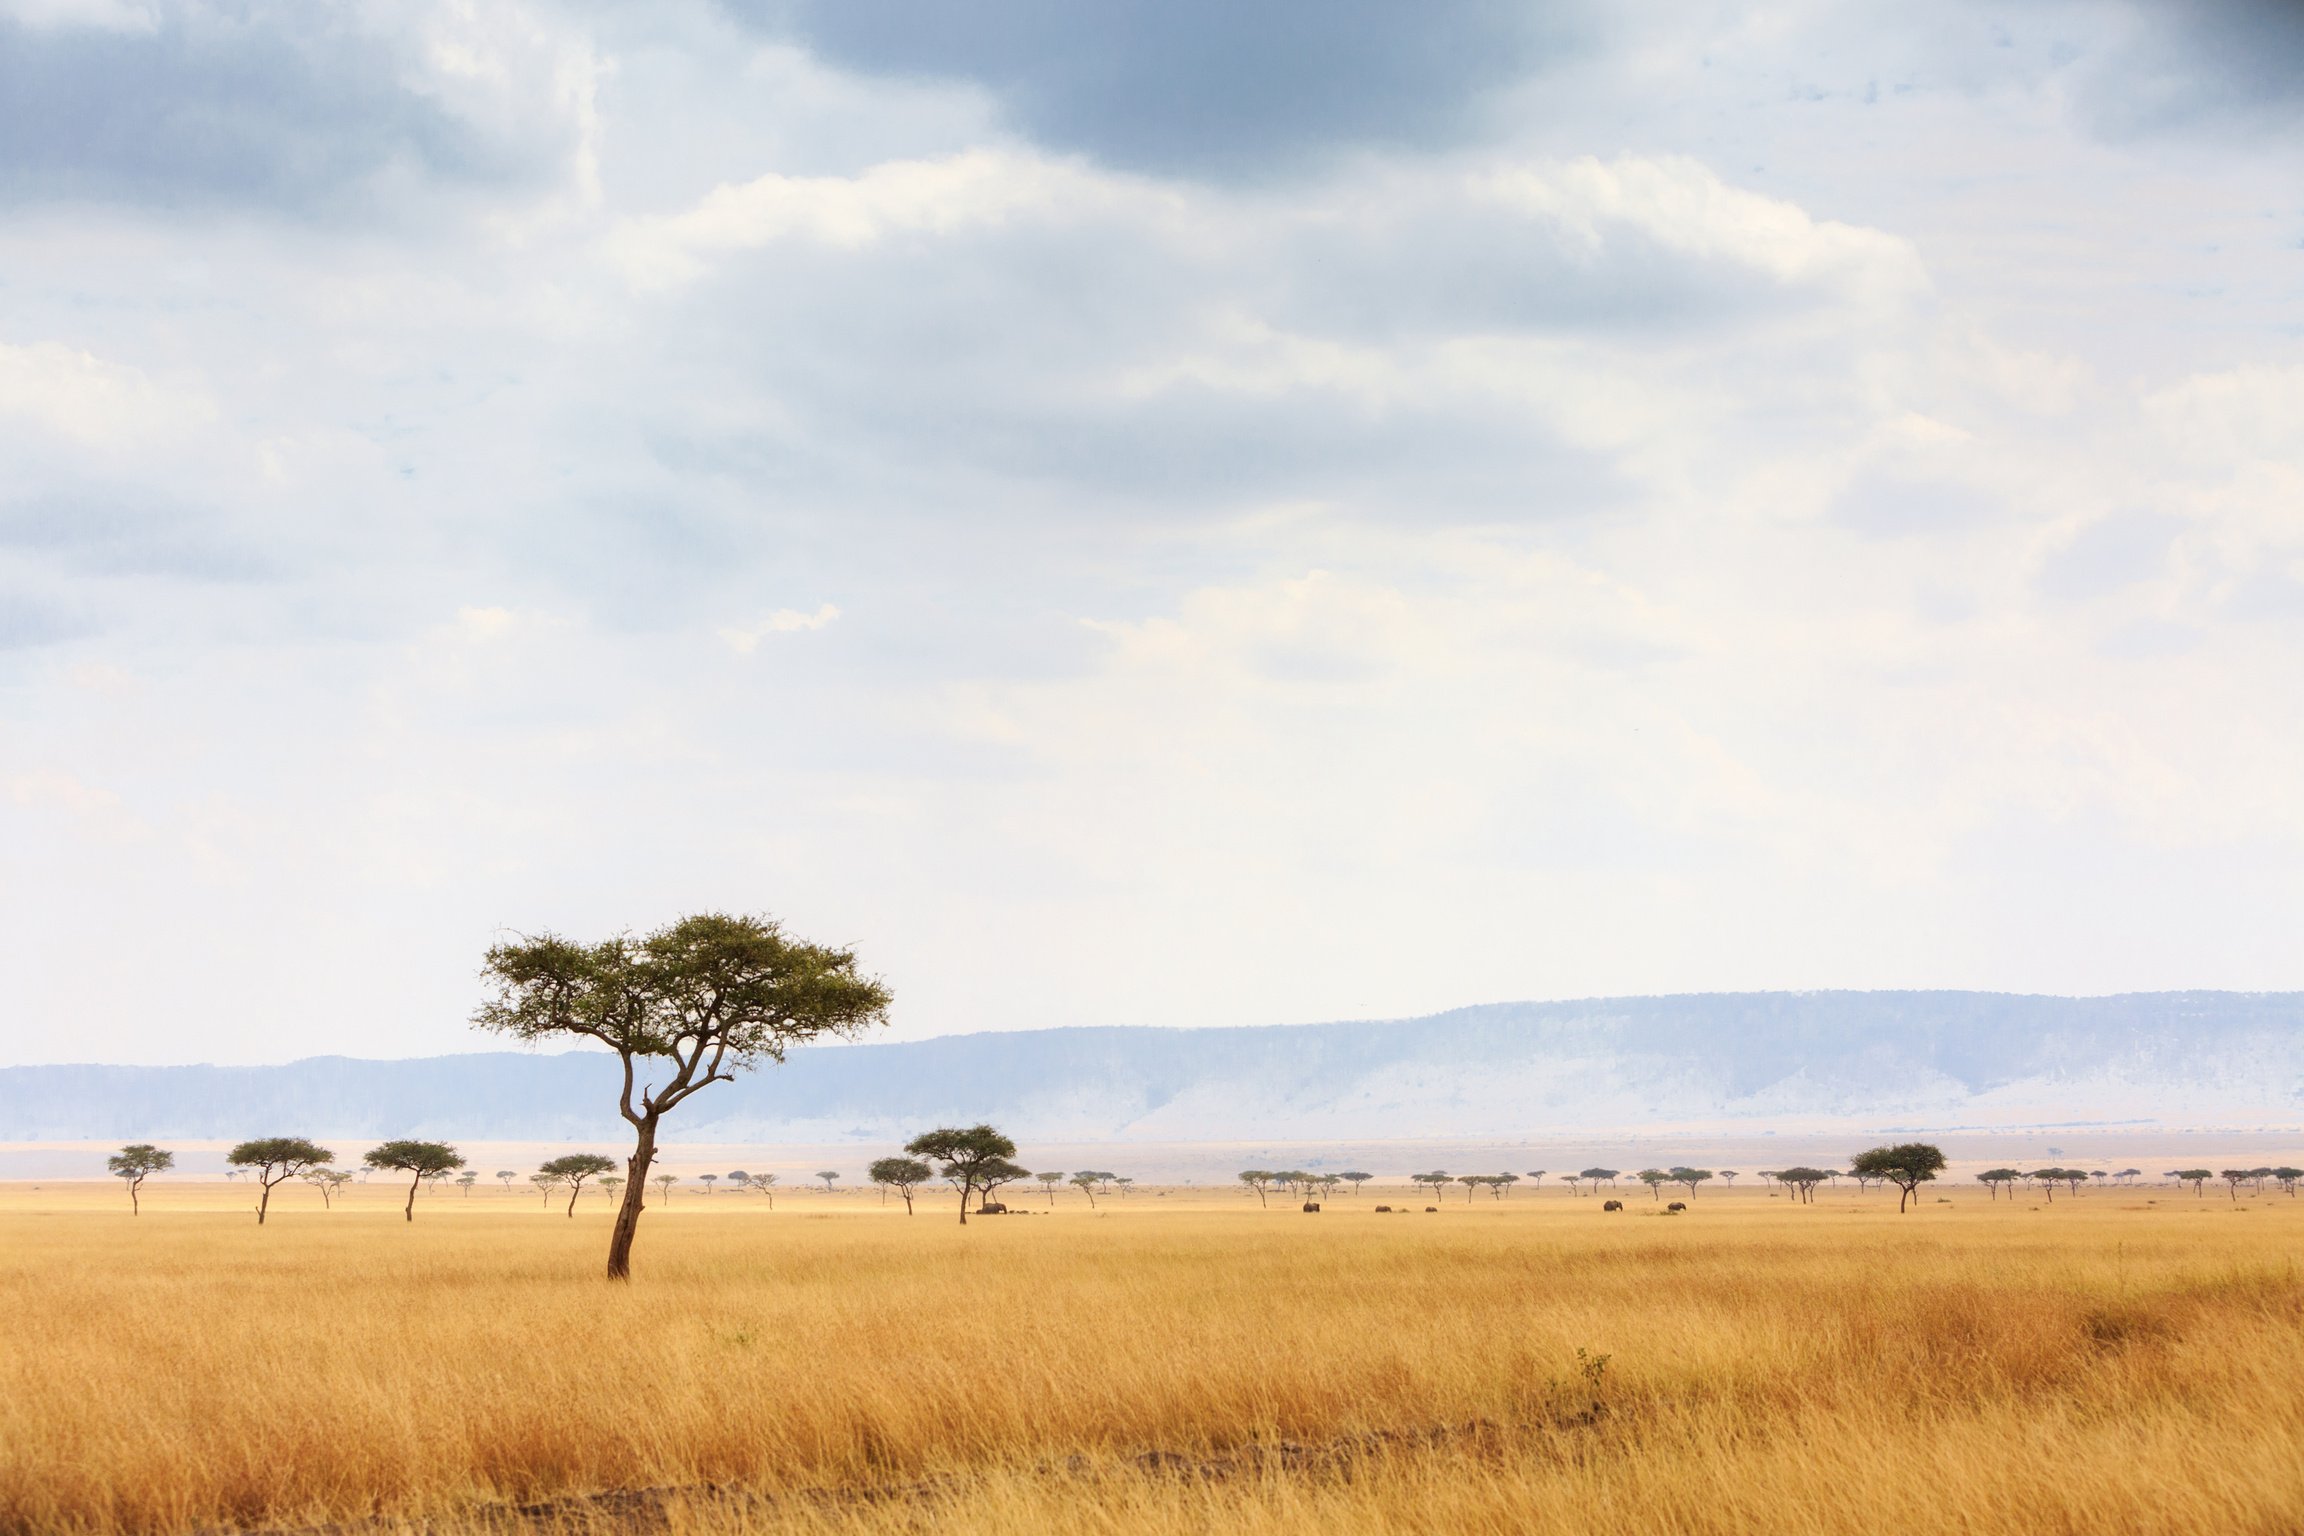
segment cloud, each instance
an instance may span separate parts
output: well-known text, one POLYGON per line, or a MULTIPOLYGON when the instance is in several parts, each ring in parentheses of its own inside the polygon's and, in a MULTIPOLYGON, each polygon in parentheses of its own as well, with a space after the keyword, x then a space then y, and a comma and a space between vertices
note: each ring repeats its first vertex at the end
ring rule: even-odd
POLYGON ((474 946, 506 923, 603 933, 704 904, 767 908, 861 949, 898 984, 907 1032, 1107 1020, 1225 1022, 1422 1011, 1473 996, 1908 982, 2095 989, 2174 983, 2291 984, 2304 577, 2294 241, 2280 166, 2222 126, 2110 135, 2073 106, 2089 69, 2147 70, 2085 7, 1966 7, 1920 19, 1786 6, 1554 26, 1555 9, 1342 9, 1330 53, 1250 5, 985 14, 961 40, 883 36, 869 6, 734 19, 716 5, 195 5, 11 9, 1 226, 0 777, 103 786, 152 829, 134 845, 96 838, 55 799, 0 793, 0 920, 20 940, 19 1015, 109 1018, 126 1053, 398 1052, 464 1046, 474 946), (360 965, 382 931, 405 961, 315 1035, 296 1001, 360 965), (160 934, 148 976, 108 966, 103 934, 160 934), (211 1010, 196 980, 263 971, 276 986, 211 1010))
POLYGON ((2104 26, 2105 16, 2090 12, 2091 29, 2111 40, 2083 55, 2077 69, 2076 101, 2083 118, 2097 131, 2118 140, 2178 132, 2209 132, 2224 136, 2294 127, 2304 115, 2304 10, 2289 0, 2163 0, 2124 6, 2112 13, 2120 25, 2104 26))
POLYGON ((972 81, 991 93, 1019 131, 1043 143, 1132 169, 1253 180, 1328 162, 1353 148, 1432 149, 1477 136, 1486 95, 1583 53, 1598 13, 1580 6, 1529 7, 1502 0, 1460 0, 1441 13, 1407 10, 1375 0, 1276 0, 1253 6, 1221 0, 1120 0, 1088 10, 1056 0, 1027 0, 990 10, 962 10, 927 0, 856 6, 833 0, 731 0, 730 10, 846 69, 895 77, 934 76, 972 81))
MULTIPOLYGON (((130 202, 186 208, 251 205, 296 214, 368 215, 387 181, 504 185, 556 174, 572 150, 566 112, 503 113, 500 100, 529 86, 545 97, 567 93, 548 65, 493 73, 469 36, 491 30, 478 24, 457 28, 448 7, 420 9, 414 27, 379 8, 164 0, 151 6, 20 6, 0 19, 0 198, 10 202, 130 202)), ((510 32, 508 7, 497 13, 496 42, 510 32)))
POLYGON ((741 655, 751 655, 768 635, 822 630, 840 617, 840 608, 826 602, 812 613, 780 608, 751 625, 720 627, 714 633, 733 651, 741 655))
POLYGON ((804 239, 839 250, 857 250, 901 234, 945 235, 1030 214, 1078 216, 1082 201, 1112 201, 1111 185, 1071 164, 1025 155, 978 150, 939 159, 886 162, 853 177, 790 177, 774 173, 739 186, 718 187, 687 214, 635 222, 616 233, 611 249, 617 260, 642 286, 663 286, 699 275, 711 256, 753 250, 787 239, 804 239))

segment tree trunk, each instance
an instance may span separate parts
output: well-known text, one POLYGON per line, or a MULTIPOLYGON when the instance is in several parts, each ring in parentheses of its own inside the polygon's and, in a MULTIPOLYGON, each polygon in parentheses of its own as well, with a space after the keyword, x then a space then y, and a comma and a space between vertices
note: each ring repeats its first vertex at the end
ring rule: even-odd
POLYGON ((261 1193, 258 1214, 258 1222, 260 1226, 265 1223, 272 1183, 260 1179, 261 1193))
POLYGON ((137 1182, 131 1182, 129 1186, 132 1202, 132 1215, 140 1215, 140 1202, 138 1198, 137 1182))
POLYGON ((572 1185, 571 1195, 566 1214, 572 1220, 574 1208, 581 1191, 581 1180, 572 1185))
POLYGON ((412 1223, 413 1215, 413 1205, 418 1186, 421 1181, 422 1176, 419 1172, 412 1179, 406 1204, 404 1208, 404 1216, 407 1221, 412 1223))
POLYGON ((913 1213, 912 1190, 908 1186, 903 1188, 901 1192, 907 1209, 908 1216, 913 1213))
POLYGON ((963 1180, 960 1192, 960 1224, 967 1225, 967 1201, 971 1193, 972 1186, 970 1181, 963 1180))
POLYGON ((629 1279, 630 1257, 639 1219, 645 1205, 644 1192, 646 1179, 653 1159, 656 1118, 652 1115, 643 1120, 638 1128, 635 1150, 629 1160, 625 1193, 615 1221, 607 1264, 607 1277, 614 1280, 629 1279))

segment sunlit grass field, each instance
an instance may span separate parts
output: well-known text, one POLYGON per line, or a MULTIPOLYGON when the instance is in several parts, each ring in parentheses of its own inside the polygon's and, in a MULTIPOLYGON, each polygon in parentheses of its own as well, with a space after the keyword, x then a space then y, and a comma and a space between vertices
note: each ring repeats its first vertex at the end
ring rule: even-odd
POLYGON ((426 1191, 408 1225, 391 1187, 356 1187, 331 1210, 292 1184, 259 1230, 246 1188, 153 1183, 137 1220, 115 1187, 0 1190, 0 1530, 181 1532, 367 1519, 482 1525, 509 1504, 617 1489, 688 1489, 649 1508, 679 1530, 1185 1531, 2292 1532, 2304 1529, 2304 1200, 2113 1189, 2048 1204, 1939 1189, 1901 1218, 1893 1194, 1821 1193, 1814 1205, 1709 1189, 1677 1218, 1634 1195, 1621 1216, 1557 1191, 1425 1210, 1423 1197, 1381 1187, 1312 1215, 1230 1194, 1137 1194, 959 1226, 943 1193, 910 1218, 868 1194, 680 1195, 645 1219, 630 1286, 601 1280, 607 1202, 588 1194, 571 1220, 530 1193, 426 1191))

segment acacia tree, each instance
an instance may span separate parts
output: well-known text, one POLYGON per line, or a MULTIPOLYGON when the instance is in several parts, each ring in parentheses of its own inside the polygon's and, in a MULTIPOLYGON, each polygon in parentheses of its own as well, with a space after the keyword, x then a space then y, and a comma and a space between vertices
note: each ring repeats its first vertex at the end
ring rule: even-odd
POLYGON ((671 1173, 662 1173, 654 1176, 651 1181, 657 1186, 660 1198, 667 1199, 679 1180, 679 1176, 671 1173))
POLYGON ((460 1187, 464 1196, 468 1198, 469 1194, 479 1177, 476 1171, 469 1169, 458 1175, 455 1181, 460 1187))
POLYGON ((2251 1170, 2227 1168, 2217 1174, 2227 1182, 2232 1201, 2236 1204, 2238 1188, 2244 1183, 2250 1182, 2251 1170))
POLYGON ((1268 1206, 1267 1190, 1269 1185, 1275 1176, 1271 1171, 1258 1169, 1242 1170, 1238 1176, 1240 1182, 1247 1186, 1257 1194, 1261 1205, 1268 1206))
POLYGON ((465 1165, 465 1160, 452 1145, 422 1140, 391 1140, 368 1152, 362 1160, 368 1168, 388 1172, 408 1172, 412 1175, 404 1213, 405 1220, 412 1222, 414 1201, 419 1184, 429 1177, 442 1176, 465 1165))
POLYGON ((836 1171, 817 1171, 814 1177, 823 1182, 828 1194, 835 1193, 835 1183, 842 1176, 836 1171))
POLYGON ((1686 1186, 1692 1199, 1699 1183, 1712 1179, 1715 1175, 1709 1170, 1677 1166, 1668 1171, 1670 1180, 1686 1186))
POLYGON ((2006 1168, 1995 1168, 1978 1173, 1975 1179, 1985 1184, 1992 1199, 1997 1200, 2000 1189, 2011 1184, 2023 1176, 2018 1170, 2006 1168))
POLYGON ((1003 1185, 1031 1177, 1031 1171, 1004 1158, 995 1158, 980 1167, 977 1174, 978 1187, 981 1192, 979 1212, 992 1203, 992 1196, 1003 1185))
POLYGON ((638 939, 625 935, 587 946, 549 935, 491 947, 484 972, 495 993, 475 1014, 475 1024, 529 1042, 572 1037, 596 1040, 617 1054, 623 1071, 619 1111, 636 1134, 624 1195, 612 1233, 607 1265, 609 1278, 626 1278, 662 1117, 695 1093, 766 1061, 781 1062, 790 1045, 826 1036, 849 1037, 885 1022, 892 995, 883 983, 860 973, 854 951, 791 940, 771 919, 710 913, 690 916, 638 939))
POLYGON ((2269 1170, 2270 1175, 2284 1192, 2294 1199, 2299 1181, 2304 1179, 2304 1169, 2282 1166, 2269 1170))
POLYGON ((1592 1167, 1581 1171, 1577 1177, 1591 1183, 1596 1194, 1599 1185, 1604 1182, 1613 1186, 1620 1173, 1620 1170, 1592 1167))
POLYGON ((774 1187, 778 1181, 778 1176, 772 1173, 753 1175, 750 1188, 766 1197, 769 1209, 773 1210, 773 1197, 774 1187))
POLYGON ((1947 1166, 1942 1150, 1930 1144, 1915 1142, 1872 1148, 1851 1161, 1851 1172, 1861 1177, 1868 1174, 1895 1184, 1900 1190, 1899 1211, 1904 1212, 1919 1183, 1933 1181, 1947 1166))
POLYGON ((698 1176, 700 1181, 705 1185, 704 1193, 708 1195, 712 1192, 713 1185, 717 1182, 719 1175, 711 1173, 705 1173, 698 1176))
POLYGON ((913 1138, 905 1147, 905 1153, 941 1164, 941 1174, 960 1191, 960 1223, 966 1225, 968 1198, 973 1191, 982 1187, 987 1193, 998 1184, 985 1182, 1004 1174, 997 1182, 1010 1182, 1026 1173, 1008 1161, 1016 1151, 1014 1142, 987 1123, 966 1128, 940 1127, 913 1138))
POLYGON ((270 1194, 276 1185, 315 1166, 333 1163, 334 1153, 303 1137, 273 1137, 246 1141, 236 1145, 226 1154, 226 1163, 236 1170, 252 1172, 263 1190, 256 1213, 259 1225, 265 1224, 270 1194))
POLYGON ((301 1181, 309 1183, 322 1194, 324 1209, 331 1209, 333 1194, 341 1191, 342 1185, 353 1180, 353 1176, 350 1172, 324 1168, 314 1168, 299 1176, 301 1181))
POLYGON ((1355 1170, 1344 1172, 1338 1175, 1340 1180, 1352 1184, 1356 1194, 1362 1193, 1366 1184, 1375 1176, 1371 1173, 1355 1170))
POLYGON ((1633 1177, 1651 1189, 1652 1198, 1660 1200, 1660 1189, 1663 1184, 1671 1181, 1671 1175, 1661 1169, 1649 1168, 1638 1171, 1633 1177))
POLYGON ((1533 1181, 1537 1181, 1534 1188, 1541 1189, 1541 1181, 1546 1175, 1547 1170, 1534 1170, 1528 1172, 1527 1177, 1533 1181))
POLYGON ((1054 1192, 1057 1185, 1065 1180, 1066 1176, 1063 1171, 1043 1171, 1035 1176, 1043 1184, 1050 1206, 1054 1207, 1054 1192))
POLYGON ((1723 1169, 1718 1172, 1718 1176, 1725 1187, 1732 1188, 1735 1179, 1741 1176, 1739 1170, 1723 1169))
POLYGON ((553 1158, 540 1165, 539 1173, 552 1178, 570 1189, 567 1214, 571 1219, 583 1183, 593 1177, 610 1173, 615 1166, 612 1159, 596 1153, 572 1153, 553 1158))
POLYGON ((751 1176, 746 1170, 732 1170, 726 1176, 732 1187, 736 1189, 742 1189, 748 1187, 751 1176))
MULTIPOLYGON (((1099 1181, 1097 1174, 1092 1171, 1081 1171, 1071 1175, 1069 1182, 1078 1187, 1087 1198, 1092 1210, 1095 1208, 1095 1188, 1099 1181)), ((1054 1177, 1061 1178, 1064 1176, 1060 1173, 1054 1177)))
POLYGON ((2214 1176, 2211 1170, 2203 1168, 2172 1170, 2172 1176, 2183 1183, 2188 1183, 2193 1186, 2196 1197, 2202 1193, 2206 1181, 2214 1176))
POLYGON ((1796 1201, 1813 1204, 1814 1191, 1828 1176, 1825 1170, 1802 1166, 1776 1171, 1772 1175, 1776 1181, 1792 1190, 1796 1201))
POLYGON ((870 1165, 868 1176, 873 1183, 885 1189, 895 1188, 904 1200, 908 1214, 913 1214, 913 1200, 915 1188, 932 1177, 932 1169, 925 1162, 909 1157, 890 1157, 877 1160, 870 1165))
POLYGON ((140 1185, 153 1173, 170 1169, 175 1165, 173 1153, 149 1144, 130 1144, 107 1158, 107 1168, 113 1175, 122 1179, 132 1200, 132 1215, 140 1215, 140 1185))
POLYGON ((1411 1182, 1423 1186, 1430 1198, 1437 1200, 1441 1198, 1445 1187, 1454 1178, 1447 1171, 1435 1169, 1421 1174, 1411 1175, 1411 1182))
POLYGON ((511 1191, 512 1181, 518 1176, 516 1170, 497 1170, 495 1176, 503 1185, 507 1192, 511 1191))
POLYGON ((625 1180, 622 1176, 611 1173, 602 1176, 598 1182, 604 1192, 613 1203, 625 1180))

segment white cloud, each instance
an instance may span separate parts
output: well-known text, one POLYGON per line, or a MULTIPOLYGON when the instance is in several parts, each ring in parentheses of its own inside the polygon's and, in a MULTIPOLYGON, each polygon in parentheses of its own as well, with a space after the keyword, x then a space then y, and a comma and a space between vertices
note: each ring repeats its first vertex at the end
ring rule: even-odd
POLYGON ((786 240, 809 241, 842 250, 858 250, 902 234, 944 236, 1029 216, 1074 216, 1121 201, 1132 189, 1077 162, 1015 152, 978 149, 935 159, 896 160, 872 166, 856 176, 799 177, 770 173, 745 183, 718 187, 683 215, 628 222, 610 236, 610 254, 635 283, 648 288, 671 285, 700 275, 712 257, 753 250, 786 240))
POLYGON ((0 16, 34 29, 86 28, 123 33, 151 33, 159 28, 158 6, 150 0, 0 0, 0 16))
POLYGON ((811 612, 788 609, 775 610, 752 624, 717 628, 715 634, 732 650, 741 655, 751 655, 769 635, 822 630, 840 617, 840 608, 828 602, 811 612))
POLYGON ((58 437, 89 447, 122 448, 158 439, 186 437, 217 419, 216 404, 200 392, 163 387, 138 369, 110 362, 88 351, 55 341, 22 345, 0 344, 0 417, 14 416, 58 437))

